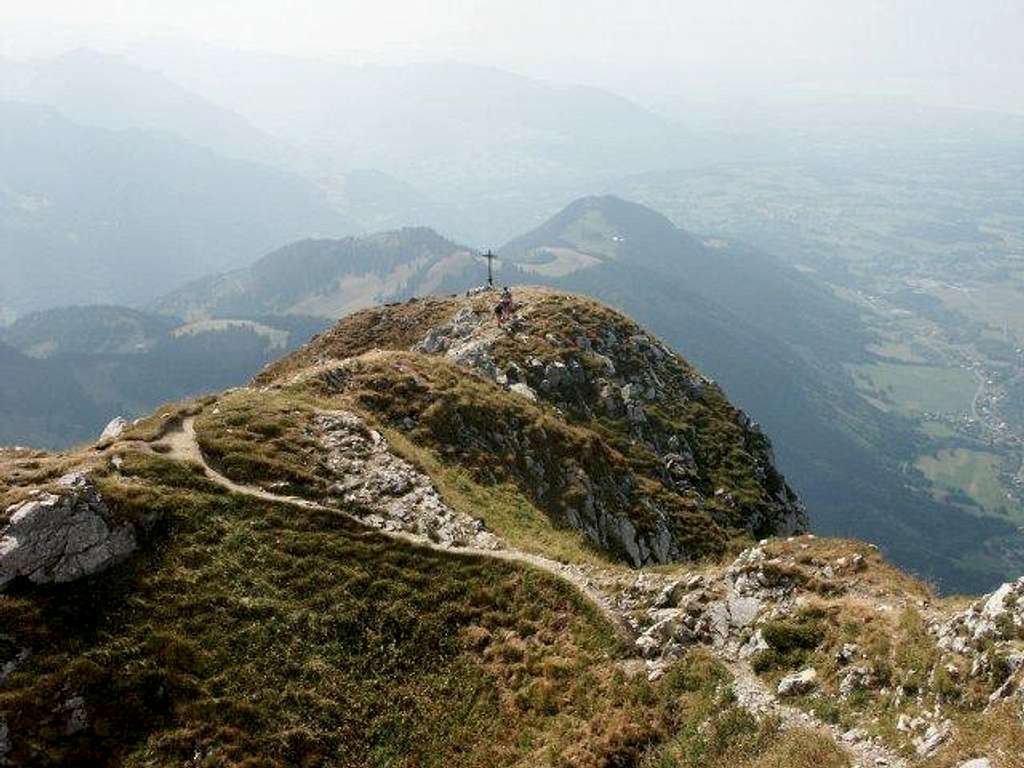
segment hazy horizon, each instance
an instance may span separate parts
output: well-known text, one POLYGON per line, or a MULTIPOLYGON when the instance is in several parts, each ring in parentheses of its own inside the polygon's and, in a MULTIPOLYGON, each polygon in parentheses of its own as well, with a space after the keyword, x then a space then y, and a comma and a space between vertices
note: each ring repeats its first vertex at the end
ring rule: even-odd
POLYGON ((87 5, 53 0, 0 8, 0 55, 15 58, 49 56, 83 47, 134 55, 147 47, 213 46, 231 50, 351 63, 396 63, 449 60, 493 66, 538 78, 604 87, 655 106, 666 96, 741 101, 750 98, 885 98, 923 104, 1024 113, 1024 96, 1014 84, 1024 79, 1024 61, 1018 40, 1024 27, 1024 5, 1008 0, 985 0, 975 3, 878 0, 857 4, 803 0, 704 3, 642 2, 624 5, 611 2, 443 2, 328 3, 317 0, 297 4, 268 0, 247 3, 243 12, 226 3, 93 2, 87 5))

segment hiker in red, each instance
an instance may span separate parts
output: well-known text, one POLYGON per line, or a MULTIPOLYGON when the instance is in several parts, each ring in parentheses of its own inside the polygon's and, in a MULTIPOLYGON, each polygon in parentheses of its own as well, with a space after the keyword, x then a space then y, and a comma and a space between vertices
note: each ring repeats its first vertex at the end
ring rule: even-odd
POLYGON ((514 304, 510 288, 506 286, 503 290, 501 298, 494 311, 499 325, 503 326, 512 319, 514 308, 514 304))

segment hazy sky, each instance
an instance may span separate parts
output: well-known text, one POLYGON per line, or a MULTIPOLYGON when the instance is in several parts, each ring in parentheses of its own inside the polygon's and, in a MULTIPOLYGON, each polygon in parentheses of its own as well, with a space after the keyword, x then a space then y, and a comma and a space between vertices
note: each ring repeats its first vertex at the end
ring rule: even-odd
POLYGON ((238 47, 320 57, 395 58, 455 58, 512 67, 537 74, 587 79, 588 72, 631 71, 685 65, 720 71, 755 70, 768 66, 839 78, 945 78, 961 82, 980 82, 1010 90, 1024 77, 1024 0, 655 0, 245 0, 0 0, 0 53, 17 55, 83 45, 112 45, 149 36, 180 37, 238 47))

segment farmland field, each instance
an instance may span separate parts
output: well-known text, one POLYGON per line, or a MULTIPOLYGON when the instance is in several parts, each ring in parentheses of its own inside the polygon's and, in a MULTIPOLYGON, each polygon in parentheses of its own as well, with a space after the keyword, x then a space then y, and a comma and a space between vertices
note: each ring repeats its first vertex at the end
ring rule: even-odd
POLYGON ((1015 517, 1020 517, 1024 512, 1018 504, 1008 500, 998 478, 1001 457, 993 453, 963 449, 940 450, 934 455, 921 457, 916 465, 935 485, 938 493, 960 489, 978 503, 986 512, 996 513, 1003 508, 1015 517))
POLYGON ((972 372, 961 368, 887 363, 877 363, 849 367, 860 392, 873 400, 884 403, 894 410, 908 414, 935 413, 965 413, 969 411, 973 395, 977 388, 977 380, 972 372))

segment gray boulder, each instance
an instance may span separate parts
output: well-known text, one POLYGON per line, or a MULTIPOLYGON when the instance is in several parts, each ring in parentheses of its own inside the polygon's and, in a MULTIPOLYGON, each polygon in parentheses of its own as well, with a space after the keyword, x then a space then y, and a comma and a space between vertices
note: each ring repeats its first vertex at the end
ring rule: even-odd
POLYGON ((926 732, 923 737, 914 740, 914 747, 919 757, 928 757, 935 753, 944 742, 948 739, 952 732, 952 725, 947 719, 936 724, 931 725, 926 732))
POLYGON ((780 697, 786 697, 802 695, 810 692, 816 688, 818 680, 816 671, 812 668, 808 668, 798 673, 783 678, 780 682, 778 686, 777 692, 780 697))
POLYGON ((130 425, 128 421, 123 416, 118 416, 111 420, 104 429, 99 438, 99 442, 113 441, 119 438, 130 425))
POLYGON ((510 385, 510 391, 527 399, 534 402, 537 400, 537 396, 533 389, 523 382, 517 382, 510 385))
POLYGON ((117 524, 89 476, 73 472, 59 480, 60 494, 38 493, 35 498, 9 509, 9 523, 0 530, 0 588, 18 577, 25 577, 34 583, 69 582, 104 570, 122 561, 134 551, 137 545, 134 527, 129 524, 117 524))

